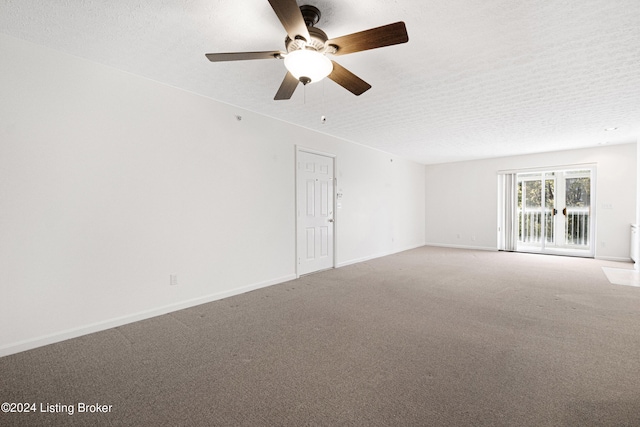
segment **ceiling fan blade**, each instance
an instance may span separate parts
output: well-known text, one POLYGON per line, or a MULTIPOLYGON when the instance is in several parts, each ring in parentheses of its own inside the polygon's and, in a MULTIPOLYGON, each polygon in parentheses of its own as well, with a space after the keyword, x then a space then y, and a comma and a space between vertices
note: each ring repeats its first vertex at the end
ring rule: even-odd
POLYGON ((307 41, 311 41, 309 33, 302 14, 296 0, 269 0, 270 4, 290 38, 294 41, 299 36, 304 38, 307 41))
POLYGON ((234 61, 241 60, 269 59, 281 59, 284 53, 280 51, 265 51, 261 52, 244 52, 222 53, 209 53, 204 55, 212 62, 234 61))
POLYGON ((333 71, 327 76, 332 80, 354 94, 358 96, 372 87, 372 86, 351 72, 334 61, 332 61, 333 65, 333 71))
POLYGON ((294 92, 299 82, 294 76, 288 71, 279 89, 274 98, 274 100, 286 100, 290 99, 294 92))
POLYGON ((395 23, 386 25, 328 40, 326 46, 332 45, 338 49, 333 55, 342 55, 372 49, 398 44, 405 43, 408 41, 408 35, 405 23, 401 21, 395 23))

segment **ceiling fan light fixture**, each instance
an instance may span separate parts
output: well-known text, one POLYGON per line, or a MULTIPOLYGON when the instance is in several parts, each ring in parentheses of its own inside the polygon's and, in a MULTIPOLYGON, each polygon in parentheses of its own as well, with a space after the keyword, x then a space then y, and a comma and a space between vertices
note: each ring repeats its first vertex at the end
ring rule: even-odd
POLYGON ((293 76, 304 84, 317 82, 328 76, 333 71, 333 63, 323 54, 314 50, 304 49, 299 49, 291 52, 287 54, 284 60, 285 67, 293 76))
POLYGON ((297 0, 269 0, 270 5, 287 33, 284 44, 287 53, 280 51, 205 53, 206 58, 212 62, 270 59, 283 59, 287 72, 273 100, 289 100, 299 84, 315 83, 326 77, 358 97, 372 86, 338 63, 326 57, 325 54, 338 56, 405 43, 409 40, 405 23, 401 21, 329 39, 326 33, 314 25, 320 21, 320 11, 315 7, 308 5, 298 6, 297 0))

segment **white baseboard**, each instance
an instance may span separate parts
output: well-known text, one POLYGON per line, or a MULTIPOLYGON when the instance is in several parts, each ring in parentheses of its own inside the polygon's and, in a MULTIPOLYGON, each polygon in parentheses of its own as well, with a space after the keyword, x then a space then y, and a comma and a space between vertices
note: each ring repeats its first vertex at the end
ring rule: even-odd
POLYGON ((336 264, 336 268, 344 267, 350 265, 359 263, 382 257, 391 255, 409 250, 416 249, 425 245, 421 243, 422 244, 408 246, 394 251, 377 254, 364 257, 356 259, 347 260, 336 264))
POLYGON ((296 279, 295 275, 288 275, 282 277, 204 296, 160 307, 131 314, 61 331, 22 341, 5 345, 0 347, 0 357, 6 356, 28 350, 47 345, 120 326, 173 312, 237 295, 258 289, 296 279))
POLYGON ((633 261, 628 257, 616 257, 604 256, 600 256, 596 255, 595 258, 596 259, 608 261, 624 262, 629 263, 633 263, 633 261))
POLYGON ((498 251, 497 247, 474 246, 464 245, 458 245, 438 243, 426 243, 425 246, 440 247, 460 249, 474 250, 493 251, 498 251))
POLYGON ((390 253, 382 253, 384 254, 379 254, 350 260, 338 263, 337 262, 336 268, 339 268, 363 262, 377 258, 385 256, 390 255, 390 253))

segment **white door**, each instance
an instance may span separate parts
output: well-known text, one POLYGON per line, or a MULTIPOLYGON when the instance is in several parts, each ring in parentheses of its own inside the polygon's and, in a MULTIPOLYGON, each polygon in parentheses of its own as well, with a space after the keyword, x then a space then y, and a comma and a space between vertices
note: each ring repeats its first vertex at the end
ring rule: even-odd
POLYGON ((594 230, 593 215, 593 169, 586 169, 559 170, 547 172, 527 173, 518 174, 518 250, 591 257, 595 254, 592 243, 594 230))
POLYGON ((298 150, 297 155, 296 183, 297 191, 297 274, 300 275, 334 267, 334 157, 298 150))

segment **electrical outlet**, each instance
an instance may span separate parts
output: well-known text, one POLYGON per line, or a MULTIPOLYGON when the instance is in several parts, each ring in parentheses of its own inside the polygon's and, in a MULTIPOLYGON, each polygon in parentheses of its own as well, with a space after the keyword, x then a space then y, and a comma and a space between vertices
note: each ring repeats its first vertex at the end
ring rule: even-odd
POLYGON ((178 275, 172 274, 170 276, 170 286, 176 286, 178 285, 177 276, 178 275))

